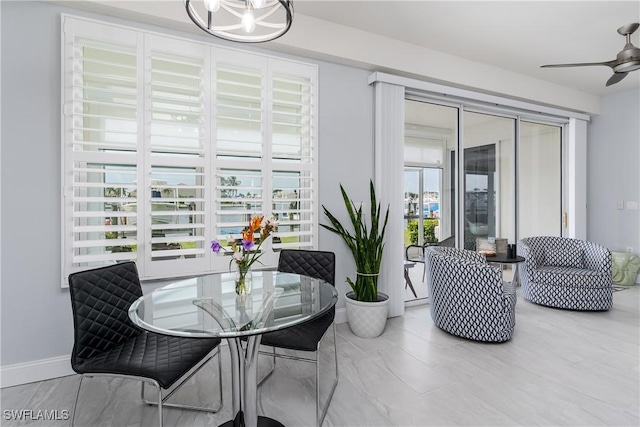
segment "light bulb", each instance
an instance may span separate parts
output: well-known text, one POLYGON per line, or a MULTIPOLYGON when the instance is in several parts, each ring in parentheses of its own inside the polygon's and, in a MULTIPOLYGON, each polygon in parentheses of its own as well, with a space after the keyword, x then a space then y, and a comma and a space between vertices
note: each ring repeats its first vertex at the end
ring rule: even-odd
POLYGON ((257 9, 264 7, 266 3, 266 0, 251 0, 251 4, 252 3, 254 8, 257 9))
POLYGON ((245 32, 250 33, 252 33, 255 29, 255 19, 252 8, 251 7, 247 7, 243 15, 242 20, 242 24, 245 32))
POLYGON ((221 0, 204 0, 204 4, 207 10, 211 12, 215 12, 219 10, 220 6, 221 0))

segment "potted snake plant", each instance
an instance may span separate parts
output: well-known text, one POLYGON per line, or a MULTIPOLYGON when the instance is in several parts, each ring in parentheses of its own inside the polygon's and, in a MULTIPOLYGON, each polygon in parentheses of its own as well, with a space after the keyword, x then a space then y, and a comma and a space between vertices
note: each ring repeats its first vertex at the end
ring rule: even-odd
POLYGON ((374 185, 370 180, 370 214, 366 215, 361 204, 357 206, 348 196, 343 186, 339 185, 343 200, 350 222, 350 226, 345 226, 323 205, 324 213, 332 225, 320 224, 323 228, 340 235, 352 254, 356 265, 356 273, 355 280, 347 276, 346 281, 351 286, 351 291, 346 293, 346 306, 348 319, 351 330, 358 336, 365 338, 373 338, 379 336, 384 330, 388 313, 389 296, 378 291, 378 282, 384 247, 384 237, 388 220, 389 210, 388 205, 384 218, 381 218, 381 207, 377 200, 374 185))

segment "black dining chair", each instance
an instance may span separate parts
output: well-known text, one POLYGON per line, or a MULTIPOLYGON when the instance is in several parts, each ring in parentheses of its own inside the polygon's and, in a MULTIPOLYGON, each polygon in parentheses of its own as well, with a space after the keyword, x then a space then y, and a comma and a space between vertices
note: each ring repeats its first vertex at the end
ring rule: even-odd
POLYGON ((455 236, 450 236, 448 238, 438 242, 427 243, 423 245, 408 245, 405 249, 405 259, 414 263, 419 263, 423 264, 423 275, 422 280, 424 283, 426 275, 425 252, 425 248, 432 246, 438 246, 455 247, 455 236))
POLYGON ((405 249, 405 260, 415 263, 419 263, 423 264, 423 276, 422 281, 424 281, 426 271, 424 253, 425 246, 419 245, 408 245, 405 249))
MULTIPOLYGON (((273 357, 273 368, 259 381, 259 387, 274 371, 277 357, 306 362, 314 363, 316 368, 316 425, 321 427, 338 381, 338 368, 335 317, 335 306, 329 311, 320 317, 292 327, 277 331, 267 333, 262 335, 261 345, 272 347, 272 352, 260 352, 273 357), (335 368, 335 377, 325 404, 321 409, 320 400, 320 366, 318 362, 321 342, 329 329, 332 328, 334 346, 335 368), (276 349, 298 350, 304 352, 314 352, 314 357, 302 357, 278 353, 276 349)), ((331 252, 307 250, 298 250, 284 249, 280 253, 277 271, 305 275, 323 280, 335 286, 335 254, 331 252)))
POLYGON ((129 307, 143 294, 136 265, 131 261, 76 273, 69 275, 69 283, 74 325, 74 345, 71 357, 71 364, 74 371, 81 375, 71 417, 73 427, 82 381, 86 377, 97 377, 101 376, 120 377, 142 381, 141 395, 143 403, 158 406, 159 426, 163 426, 163 406, 211 412, 218 412, 222 405, 222 389, 221 368, 218 345, 222 341, 218 338, 193 338, 168 336, 143 330, 133 324, 128 315, 129 307), (210 408, 168 403, 164 403, 189 378, 218 353, 219 400, 217 408, 210 408), (145 399, 144 384, 148 382, 157 387, 158 397, 156 403, 145 399), (163 398, 163 390, 168 392, 163 398))

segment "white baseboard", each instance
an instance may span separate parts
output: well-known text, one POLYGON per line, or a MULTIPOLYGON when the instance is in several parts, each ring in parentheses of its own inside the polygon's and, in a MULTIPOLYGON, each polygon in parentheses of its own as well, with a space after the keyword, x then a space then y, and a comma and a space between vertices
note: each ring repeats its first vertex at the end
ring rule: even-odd
POLYGON ((423 305, 427 305, 429 302, 428 298, 422 298, 420 299, 419 299, 408 301, 405 302, 405 308, 410 307, 418 306, 423 305))
POLYGON ((9 387, 66 376, 74 374, 70 362, 70 355, 69 355, 27 362, 4 366, 0 366, 0 388, 4 388, 9 387))
POLYGON ((335 316, 334 320, 336 324, 345 323, 348 321, 347 317, 346 308, 340 308, 336 310, 335 316))

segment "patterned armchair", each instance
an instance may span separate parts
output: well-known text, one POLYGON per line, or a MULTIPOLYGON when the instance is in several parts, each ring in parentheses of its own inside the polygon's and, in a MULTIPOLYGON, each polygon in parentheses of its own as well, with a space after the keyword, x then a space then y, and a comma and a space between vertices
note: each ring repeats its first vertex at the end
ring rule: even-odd
POLYGON ((518 254, 526 258, 523 267, 519 269, 523 298, 537 304, 565 309, 584 310, 609 310, 612 305, 612 258, 608 249, 596 243, 570 238, 547 236, 545 237, 532 237, 521 239, 518 243, 518 254))
POLYGON ((478 341, 495 342, 504 342, 511 338, 515 325, 516 292, 513 286, 503 283, 501 269, 488 264, 484 256, 472 251, 448 247, 434 246, 425 249, 428 291, 431 315, 436 326, 454 335, 478 341))

